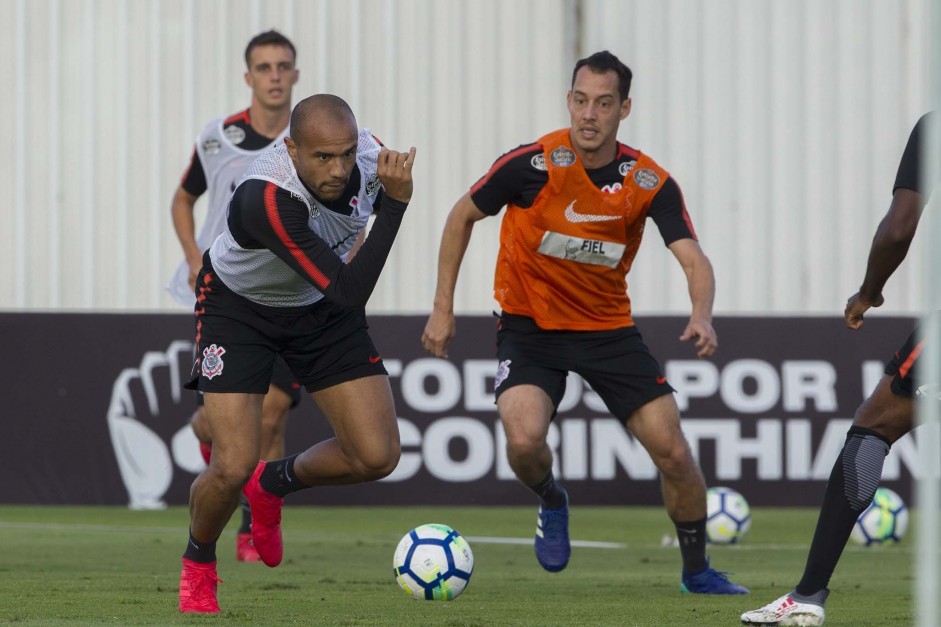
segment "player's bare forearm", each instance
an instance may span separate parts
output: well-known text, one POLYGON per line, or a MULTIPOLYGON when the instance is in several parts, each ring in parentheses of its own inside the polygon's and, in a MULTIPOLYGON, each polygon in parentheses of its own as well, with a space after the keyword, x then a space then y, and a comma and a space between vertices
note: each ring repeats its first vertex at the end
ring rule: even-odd
POLYGON ((190 288, 194 288, 197 275, 202 264, 202 253, 196 241, 195 232, 194 207, 198 197, 191 194, 181 186, 175 192, 171 206, 171 215, 175 231, 182 247, 188 268, 188 281, 190 288))
POLYGON ((468 224, 456 218, 453 212, 448 216, 439 251, 437 283, 432 312, 422 335, 421 342, 426 351, 438 357, 448 357, 447 348, 456 333, 456 324, 453 311, 454 291, 459 271, 472 231, 473 223, 468 224))
POLYGON ((465 195, 456 204, 447 217, 439 249, 438 272, 433 308, 421 340, 426 351, 438 357, 447 357, 447 346, 456 334, 456 327, 453 310, 454 292, 460 268, 472 234, 474 223, 486 216, 474 204, 469 195, 465 195))
POLYGON ((453 312, 453 297, 458 275, 472 232, 473 224, 460 223, 451 215, 448 219, 444 230, 440 247, 438 260, 436 289, 434 301, 434 308, 440 311, 453 312))
POLYGON ((691 303, 691 319, 711 322, 712 318, 715 294, 715 279, 711 264, 707 258, 703 257, 703 261, 695 266, 688 278, 688 286, 691 303))
POLYGON ((883 288, 891 276, 904 260, 910 247, 911 240, 905 241, 893 241, 877 234, 871 248, 864 279, 859 292, 873 307, 877 301, 881 304, 883 288))
POLYGON ((703 257, 704 263, 697 264, 689 278, 689 290, 692 306, 690 320, 680 339, 684 341, 695 338, 695 345, 698 357, 703 358, 711 356, 717 348, 718 344, 717 334, 712 326, 712 318, 715 290, 715 281, 711 265, 707 258, 703 257))
POLYGON ((718 342, 716 333, 712 325, 712 316, 715 293, 715 278, 711 263, 695 240, 686 238, 672 243, 669 247, 679 262, 687 278, 689 295, 691 302, 691 313, 689 322, 680 337, 681 342, 695 338, 696 354, 701 358, 711 356, 717 348, 718 342))
POLYGON ((453 310, 454 291, 459 271, 471 234, 471 228, 463 228, 464 225, 456 225, 452 215, 447 220, 439 252, 437 284, 432 311, 422 335, 421 342, 426 351, 438 357, 448 357, 447 348, 456 333, 456 325, 453 310))
POLYGON ((893 199, 886 214, 879 224, 870 249, 865 276, 859 291, 860 296, 874 306, 880 306, 882 299, 882 290, 887 281, 904 260, 914 237, 924 204, 924 197, 916 191, 904 188, 898 188, 893 195, 893 199))
POLYGON ((434 308, 444 312, 453 312, 453 296, 460 268, 476 222, 486 217, 476 206, 470 198, 469 194, 465 194, 455 205, 449 214, 445 224, 439 249, 438 268, 434 308))
POLYGON ((179 186, 174 195, 171 206, 171 215, 174 229, 185 255, 188 260, 201 254, 196 243, 195 230, 194 208, 198 197, 194 196, 179 186))
POLYGON ((916 191, 904 188, 898 188, 893 195, 893 199, 886 214, 880 222, 871 245, 864 278, 859 290, 848 299, 844 312, 844 316, 848 329, 857 330, 863 326, 865 313, 871 308, 881 306, 884 302, 882 291, 888 280, 905 259, 915 234, 925 201, 923 196, 916 191))

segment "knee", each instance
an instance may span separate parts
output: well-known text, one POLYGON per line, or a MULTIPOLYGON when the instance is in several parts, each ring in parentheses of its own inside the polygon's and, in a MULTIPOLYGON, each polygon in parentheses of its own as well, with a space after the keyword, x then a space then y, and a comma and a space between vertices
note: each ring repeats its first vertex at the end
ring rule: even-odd
POLYGON ((353 473, 361 482, 369 482, 381 479, 392 473, 398 465, 401 453, 399 442, 394 442, 379 450, 373 450, 367 454, 358 456, 353 462, 353 473))
POLYGON ((269 410, 265 409, 262 418, 262 428, 264 433, 268 434, 271 439, 278 439, 283 438, 285 430, 286 413, 279 410, 269 410))
POLYGON ((506 443, 507 455, 510 460, 523 460, 538 456, 545 446, 545 440, 541 437, 521 431, 511 431, 506 433, 507 438, 506 443))
POLYGON ((239 491, 249 480, 257 464, 258 459, 228 459, 222 454, 214 454, 211 463, 206 472, 210 474, 225 490, 239 491))
POLYGON ((688 445, 683 439, 672 443, 667 447, 656 453, 651 453, 651 457, 661 474, 669 478, 681 478, 688 475, 692 472, 696 465, 688 445))

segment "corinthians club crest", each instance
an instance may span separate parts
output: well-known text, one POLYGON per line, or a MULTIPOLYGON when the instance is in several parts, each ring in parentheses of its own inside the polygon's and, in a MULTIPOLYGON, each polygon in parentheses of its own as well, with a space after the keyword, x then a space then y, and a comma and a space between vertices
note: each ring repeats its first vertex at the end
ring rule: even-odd
POLYGON ((201 370, 203 376, 209 379, 221 374, 224 366, 221 356, 226 352, 224 348, 215 344, 212 344, 202 351, 203 356, 201 370))

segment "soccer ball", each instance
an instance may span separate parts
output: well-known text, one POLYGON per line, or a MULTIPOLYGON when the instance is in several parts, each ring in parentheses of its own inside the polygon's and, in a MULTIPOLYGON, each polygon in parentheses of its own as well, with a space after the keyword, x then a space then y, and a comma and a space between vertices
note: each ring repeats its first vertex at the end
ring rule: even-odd
POLYGON ((473 571, 474 557, 469 544, 461 534, 448 526, 441 524, 424 524, 408 532, 400 541, 395 551, 393 560, 394 576, 400 587, 415 599, 434 600, 450 600, 459 596, 466 589, 473 571))
POLYGON ((707 519, 706 528, 708 541, 715 544, 735 544, 744 538, 751 526, 750 508, 744 497, 735 490, 725 487, 712 487, 707 490, 707 519))
POLYGON ((905 503, 898 494, 887 488, 879 487, 876 491, 872 502, 859 516, 851 532, 851 538, 857 543, 864 546, 890 542, 899 542, 907 531, 909 513, 905 503))

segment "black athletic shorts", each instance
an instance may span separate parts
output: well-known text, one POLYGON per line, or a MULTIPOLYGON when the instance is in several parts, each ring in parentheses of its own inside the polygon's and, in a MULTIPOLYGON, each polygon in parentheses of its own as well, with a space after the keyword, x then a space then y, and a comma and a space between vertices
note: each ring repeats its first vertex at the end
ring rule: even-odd
POLYGON ((886 375, 894 376, 890 388, 895 395, 910 398, 914 396, 914 384, 916 376, 916 364, 921 351, 922 345, 917 339, 915 331, 908 338, 903 346, 899 349, 888 363, 884 371, 886 375))
POLYGON ((363 308, 345 308, 323 299, 312 305, 301 307, 273 307, 258 304, 230 291, 214 273, 210 265, 205 263, 196 283, 203 287, 203 299, 197 302, 196 325, 196 357, 187 388, 208 392, 240 392, 265 394, 271 384, 276 355, 281 355, 298 382, 311 392, 367 376, 388 374, 370 337, 363 308))
MULTIPOLYGON (((270 385, 279 389, 289 396, 291 401, 290 410, 298 406, 301 400, 301 385, 288 366, 282 357, 279 355, 275 358, 273 371, 270 385)), ((199 407, 203 405, 204 401, 202 392, 197 391, 197 399, 199 407)))
POLYGON ((547 393, 556 409, 563 396, 568 372, 578 373, 601 398, 616 418, 626 422, 633 412, 650 401, 673 392, 673 388, 667 383, 658 363, 649 351, 636 327, 627 327, 604 331, 567 331, 543 330, 529 317, 503 313, 500 319, 497 341, 498 370, 495 382, 496 397, 512 387, 523 384, 536 385, 547 393))

